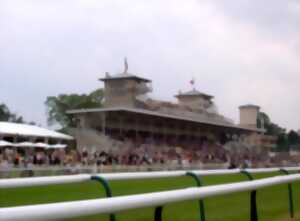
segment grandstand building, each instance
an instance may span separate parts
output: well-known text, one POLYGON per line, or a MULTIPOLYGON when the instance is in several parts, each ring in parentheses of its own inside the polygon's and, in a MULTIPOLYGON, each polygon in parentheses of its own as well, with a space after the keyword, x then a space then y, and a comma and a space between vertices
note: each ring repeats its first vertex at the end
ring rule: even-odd
MULTIPOLYGON (((121 137, 125 135, 135 138, 142 137, 158 138, 163 141, 171 141, 173 145, 179 145, 183 142, 187 141, 196 142, 206 139, 211 139, 224 143, 234 137, 242 138, 249 143, 259 145, 260 141, 260 137, 263 132, 262 129, 257 128, 257 119, 260 107, 253 105, 246 105, 240 106, 240 123, 236 124, 216 111, 213 96, 202 92, 194 88, 190 91, 184 92, 180 92, 176 95, 177 103, 152 99, 149 94, 152 90, 151 80, 129 73, 127 63, 125 60, 125 67, 123 72, 118 74, 112 75, 106 72, 105 77, 98 79, 104 82, 104 104, 102 108, 69 110, 67 113, 72 115, 78 130, 93 130, 99 132, 103 135, 107 135, 111 137, 121 137)), ((74 135, 80 144, 81 137, 74 135)))

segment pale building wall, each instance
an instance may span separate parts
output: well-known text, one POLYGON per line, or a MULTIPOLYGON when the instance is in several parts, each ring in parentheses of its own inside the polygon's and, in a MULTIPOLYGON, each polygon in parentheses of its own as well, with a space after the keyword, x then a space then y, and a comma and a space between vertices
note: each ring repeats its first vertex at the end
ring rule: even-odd
POLYGON ((149 85, 143 81, 141 81, 134 79, 117 79, 119 80, 115 80, 105 81, 105 85, 104 96, 105 100, 104 105, 106 107, 121 107, 119 106, 128 107, 134 107, 138 104, 136 104, 137 100, 137 96, 145 94, 152 90, 151 89, 149 85))
POLYGON ((90 126, 88 124, 87 126, 86 117, 84 115, 77 115, 76 117, 78 121, 78 127, 81 128, 85 128, 90 126))
POLYGON ((240 109, 240 125, 243 126, 253 128, 257 128, 257 119, 259 111, 259 107, 258 106, 250 105, 246 106, 241 106, 240 109))
POLYGON ((136 94, 135 93, 135 88, 137 84, 138 83, 133 80, 111 80, 113 81, 109 81, 105 82, 105 88, 104 93, 105 101, 104 106, 107 107, 114 107, 119 106, 132 107, 134 106, 136 94))
POLYGON ((76 117, 78 121, 77 126, 80 128, 91 128, 93 125, 94 119, 87 114, 78 114, 76 117))

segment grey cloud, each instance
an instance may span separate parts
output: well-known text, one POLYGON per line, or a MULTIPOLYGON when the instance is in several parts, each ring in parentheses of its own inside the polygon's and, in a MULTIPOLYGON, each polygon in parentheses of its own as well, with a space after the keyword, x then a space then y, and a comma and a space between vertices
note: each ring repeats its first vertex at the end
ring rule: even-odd
POLYGON ((259 1, 247 0, 231 1, 213 0, 214 6, 218 8, 227 16, 231 16, 236 22, 240 22, 247 23, 255 25, 259 28, 265 29, 273 34, 278 35, 278 37, 285 36, 288 34, 297 33, 299 34, 300 18, 300 2, 297 0, 289 0, 285 1, 279 0, 271 0, 259 1))
POLYGON ((97 80, 107 71, 114 73, 122 70, 122 58, 128 56, 130 72, 139 73, 143 76, 153 79, 154 96, 165 99, 175 99, 172 97, 179 89, 186 90, 190 88, 189 81, 192 77, 196 77, 197 87, 205 92, 215 95, 220 111, 237 120, 237 105, 250 102, 259 104, 277 122, 287 127, 296 129, 300 127, 298 96, 299 69, 299 51, 295 49, 300 46, 299 30, 293 27, 299 22, 297 14, 293 11, 298 9, 278 1, 272 1, 266 9, 261 1, 226 1, 200 1, 186 1, 184 5, 181 0, 151 1, 132 0, 80 1, 29 1, 3 0, 0 14, 0 74, 4 81, 0 81, 0 101, 4 101, 27 118, 45 123, 45 108, 43 104, 46 96, 72 92, 84 93, 103 85, 97 80), (271 35, 275 32, 282 34, 277 39, 271 35), (277 26, 279 19, 281 27, 277 26))

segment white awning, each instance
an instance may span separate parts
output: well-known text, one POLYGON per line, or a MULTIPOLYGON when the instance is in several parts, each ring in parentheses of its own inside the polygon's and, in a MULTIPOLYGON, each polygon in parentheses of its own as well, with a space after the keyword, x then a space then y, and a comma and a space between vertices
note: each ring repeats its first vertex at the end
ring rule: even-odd
POLYGON ((0 147, 13 146, 14 146, 14 144, 10 142, 2 140, 0 140, 0 147))
POLYGON ((35 144, 31 142, 19 142, 21 143, 17 143, 13 144, 13 146, 20 147, 35 147, 35 144))
POLYGON ((65 144, 54 144, 52 145, 45 143, 40 142, 36 143, 25 141, 27 142, 13 143, 2 140, 0 140, 0 147, 10 146, 13 147, 21 147, 19 148, 26 147, 38 148, 51 149, 49 148, 58 149, 62 149, 67 147, 67 145, 65 144))
POLYGON ((73 138, 74 137, 65 134, 54 131, 40 127, 32 125, 16 123, 6 122, 0 122, 0 134, 6 135, 10 135, 27 136, 51 138, 68 140, 72 140, 73 138))
POLYGON ((50 147, 51 147, 51 145, 44 143, 36 143, 35 142, 34 147, 44 148, 46 149, 50 147))
POLYGON ((56 144, 52 145, 49 145, 49 148, 58 149, 62 149, 67 147, 67 145, 65 144, 56 144))

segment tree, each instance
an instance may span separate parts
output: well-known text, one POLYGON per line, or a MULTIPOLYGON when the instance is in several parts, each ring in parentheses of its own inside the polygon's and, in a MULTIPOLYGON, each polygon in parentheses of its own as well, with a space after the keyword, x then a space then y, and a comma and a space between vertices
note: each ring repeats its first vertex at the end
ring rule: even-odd
POLYGON ((263 126, 268 125, 272 122, 271 121, 269 117, 266 113, 262 112, 259 112, 257 119, 257 122, 258 128, 262 128, 263 126), (262 125, 263 124, 265 125, 262 125))
POLYGON ((289 149, 289 141, 288 137, 286 133, 286 129, 281 127, 278 125, 272 122, 270 118, 266 113, 262 112, 260 112, 258 116, 257 121, 258 128, 264 128, 265 130, 265 134, 273 136, 277 138, 277 142, 276 149, 279 151, 288 151, 289 149))
POLYGON ((266 113, 262 112, 260 112, 258 116, 257 122, 258 126, 258 128, 262 128, 262 121, 264 125, 264 129, 266 130, 266 134, 268 135, 279 136, 280 134, 284 134, 286 133, 286 129, 281 127, 278 125, 272 122, 271 122, 270 118, 266 113))
POLYGON ((11 114, 8 108, 5 104, 0 104, 0 121, 8 121, 8 118, 9 120, 11 114))
POLYGON ((21 116, 16 115, 16 114, 11 112, 7 106, 7 105, 3 103, 1 104, 0 105, 0 121, 14 122, 19 123, 24 123, 23 117, 21 116))
POLYGON ((258 115, 257 123, 258 127, 262 129, 262 121, 264 125, 264 129, 267 131, 265 133, 268 135, 275 136, 277 139, 277 150, 282 151, 287 151, 292 147, 296 147, 300 146, 300 135, 297 131, 292 130, 287 133, 286 129, 281 127, 278 125, 274 123, 272 123, 269 117, 266 113, 262 112, 258 115))
POLYGON ((277 136, 277 150, 280 151, 289 151, 289 145, 288 138, 286 134, 281 134, 277 136))
POLYGON ((289 145, 291 146, 295 145, 299 145, 300 143, 300 135, 296 132, 292 130, 287 134, 287 136, 289 145))
POLYGON ((66 128, 74 126, 72 120, 71 116, 66 113, 69 110, 74 109, 93 108, 97 108, 102 106, 103 100, 103 89, 99 89, 87 94, 61 94, 57 96, 48 96, 45 103, 47 107, 48 119, 48 124, 51 125, 58 123, 62 128, 66 128))
POLYGON ((289 144, 298 144, 299 140, 300 142, 300 137, 297 132, 296 132, 292 130, 288 133, 288 136, 289 144))

